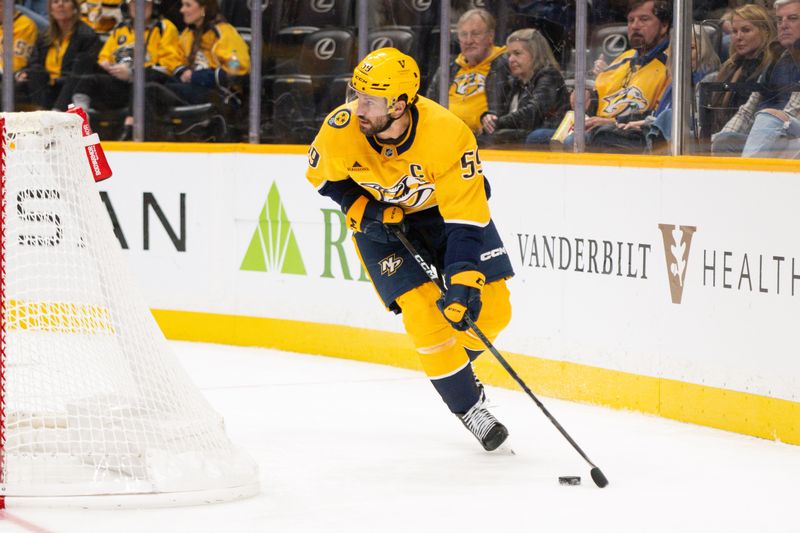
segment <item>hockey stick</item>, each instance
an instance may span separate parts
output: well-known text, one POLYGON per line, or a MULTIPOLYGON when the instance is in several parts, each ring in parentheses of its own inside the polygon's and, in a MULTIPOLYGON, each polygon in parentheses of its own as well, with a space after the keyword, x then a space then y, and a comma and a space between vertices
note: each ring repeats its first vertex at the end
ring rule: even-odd
MULTIPOLYGON (((535 403, 564 437, 591 467, 590 473, 593 480, 598 487, 603 488, 608 485, 608 480, 601 470, 592 462, 586 454, 534 394, 523 380, 477 326, 468 314, 464 314, 464 319, 469 327, 509 374, 535 403)), ((443 296, 445 292, 442 282, 438 275, 433 269, 422 257, 400 228, 394 225, 386 225, 399 240, 439 290, 443 296)))

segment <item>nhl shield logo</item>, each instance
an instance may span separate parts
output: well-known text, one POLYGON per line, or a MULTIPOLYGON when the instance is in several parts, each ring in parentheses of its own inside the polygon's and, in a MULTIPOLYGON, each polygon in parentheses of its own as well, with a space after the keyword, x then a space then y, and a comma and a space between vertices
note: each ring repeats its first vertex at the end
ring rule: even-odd
POLYGON ((384 152, 384 156, 387 157, 392 157, 394 154, 394 152, 393 148, 385 148, 384 152))

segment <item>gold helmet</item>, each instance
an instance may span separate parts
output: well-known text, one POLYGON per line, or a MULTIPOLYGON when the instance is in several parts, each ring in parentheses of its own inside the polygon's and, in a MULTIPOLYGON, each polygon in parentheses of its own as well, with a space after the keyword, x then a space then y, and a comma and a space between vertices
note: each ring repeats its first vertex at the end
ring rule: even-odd
POLYGON ((394 48, 381 48, 371 52, 358 64, 354 70, 351 82, 351 88, 358 92, 377 97, 385 97, 387 102, 387 110, 391 111, 398 100, 405 94, 407 104, 412 104, 416 101, 420 83, 420 73, 418 65, 414 59, 394 48))

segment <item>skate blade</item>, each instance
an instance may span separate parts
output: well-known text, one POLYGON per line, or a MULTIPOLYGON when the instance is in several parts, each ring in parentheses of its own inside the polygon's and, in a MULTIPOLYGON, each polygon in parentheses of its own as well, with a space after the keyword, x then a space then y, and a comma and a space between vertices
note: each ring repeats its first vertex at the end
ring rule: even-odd
POLYGON ((499 455, 512 456, 517 455, 513 449, 507 441, 494 450, 487 452, 492 455, 499 455))

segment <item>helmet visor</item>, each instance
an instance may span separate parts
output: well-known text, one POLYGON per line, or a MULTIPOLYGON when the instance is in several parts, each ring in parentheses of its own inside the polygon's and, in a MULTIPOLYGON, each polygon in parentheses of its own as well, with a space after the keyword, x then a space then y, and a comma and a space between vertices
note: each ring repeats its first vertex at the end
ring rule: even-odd
POLYGON ((375 96, 364 93, 357 90, 353 87, 352 83, 348 83, 345 99, 346 103, 352 102, 358 99, 360 109, 363 105, 363 109, 367 112, 375 110, 379 110, 383 113, 386 113, 389 109, 388 100, 384 97, 375 96))

